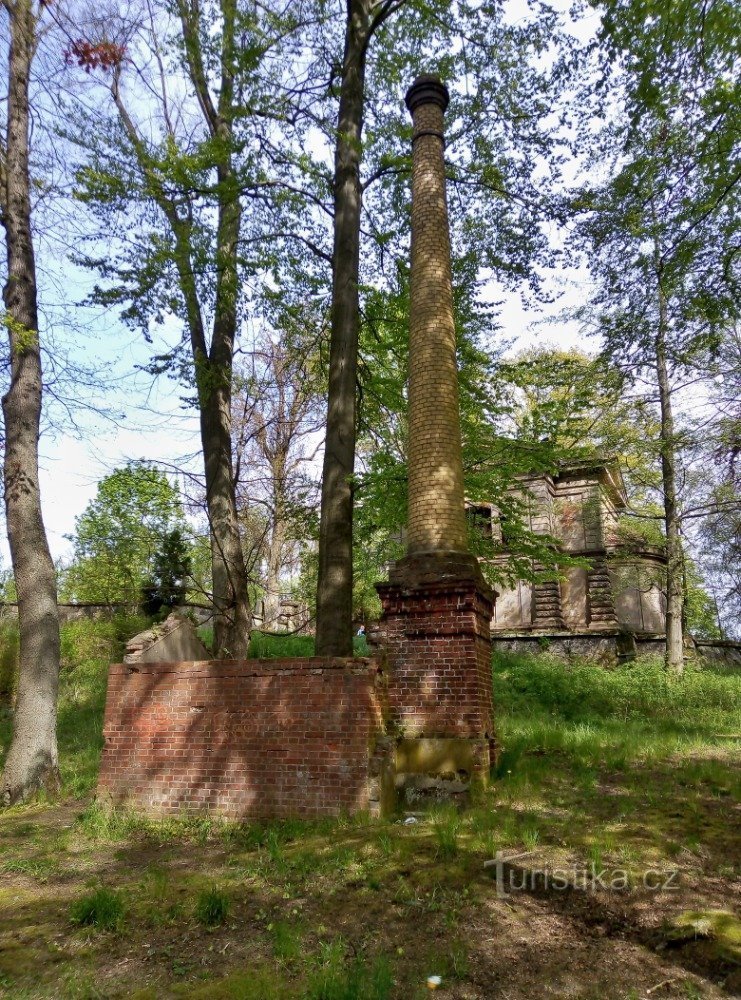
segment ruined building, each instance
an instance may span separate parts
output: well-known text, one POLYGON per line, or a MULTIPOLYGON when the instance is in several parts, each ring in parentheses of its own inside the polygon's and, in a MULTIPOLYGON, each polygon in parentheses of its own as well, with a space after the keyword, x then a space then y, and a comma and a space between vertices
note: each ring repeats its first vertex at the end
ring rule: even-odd
MULTIPOLYGON (((567 554, 585 561, 585 565, 566 568, 561 578, 532 583, 518 580, 511 588, 500 584, 491 625, 494 643, 520 649, 534 643, 551 644, 567 653, 606 655, 633 652, 636 644, 646 651, 661 642, 665 629, 665 599, 663 588, 665 557, 661 549, 644 545, 639 548, 621 543, 617 519, 628 503, 618 464, 609 460, 595 459, 562 463, 557 474, 533 476, 521 481, 518 490, 528 509, 531 529, 552 536, 567 554)), ((469 516, 506 549, 507 529, 491 506, 469 506, 469 516)), ((497 559, 503 564, 507 558, 505 551, 497 559)))

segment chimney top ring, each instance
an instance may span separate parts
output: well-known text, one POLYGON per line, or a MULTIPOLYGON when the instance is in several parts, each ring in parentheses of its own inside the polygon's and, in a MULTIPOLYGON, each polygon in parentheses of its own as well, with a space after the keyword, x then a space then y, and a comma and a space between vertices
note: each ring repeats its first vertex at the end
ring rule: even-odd
POLYGON ((449 91, 436 74, 422 74, 417 77, 407 92, 405 99, 406 106, 411 114, 419 107, 425 104, 436 104, 445 112, 449 102, 449 91))

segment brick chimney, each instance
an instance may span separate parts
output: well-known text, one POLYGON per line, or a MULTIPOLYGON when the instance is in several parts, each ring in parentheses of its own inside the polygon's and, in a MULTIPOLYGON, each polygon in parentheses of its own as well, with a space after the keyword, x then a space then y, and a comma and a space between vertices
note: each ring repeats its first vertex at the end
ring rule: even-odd
POLYGON ((409 364, 408 517, 407 554, 389 570, 389 583, 377 585, 383 608, 380 632, 390 665, 389 708, 392 722, 402 734, 396 750, 397 786, 409 805, 423 798, 462 798, 488 781, 492 732, 490 622, 494 595, 484 580, 477 560, 468 550, 465 514, 449 227, 446 197, 443 120, 450 96, 438 76, 421 75, 406 94, 406 104, 413 118, 412 227, 409 364))
POLYGON ((411 292, 409 355, 409 480, 408 553, 454 551, 467 552, 456 355, 456 338, 453 311, 450 239, 446 195, 443 119, 449 100, 448 91, 436 76, 420 76, 406 94, 406 104, 413 117, 411 292))

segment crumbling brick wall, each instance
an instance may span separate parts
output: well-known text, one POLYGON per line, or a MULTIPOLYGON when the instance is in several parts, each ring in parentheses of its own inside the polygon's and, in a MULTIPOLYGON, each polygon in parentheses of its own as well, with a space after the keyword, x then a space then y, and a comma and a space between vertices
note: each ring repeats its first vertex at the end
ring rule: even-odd
POLYGON ((104 724, 104 745, 98 792, 116 802, 127 802, 153 814, 209 809, 234 818, 273 818, 298 814, 309 818, 367 809, 376 812, 382 792, 377 777, 377 738, 383 727, 384 678, 376 661, 369 659, 294 659, 116 664, 111 666, 104 724))

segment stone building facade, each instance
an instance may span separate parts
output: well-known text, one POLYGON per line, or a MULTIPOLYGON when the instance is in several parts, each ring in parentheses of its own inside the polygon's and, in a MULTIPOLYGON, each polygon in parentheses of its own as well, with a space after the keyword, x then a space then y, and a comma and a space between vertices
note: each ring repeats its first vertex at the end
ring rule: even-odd
MULTIPOLYGON (((583 636, 580 652, 590 645, 601 651, 615 645, 615 636, 628 634, 645 643, 659 642, 665 632, 664 553, 655 547, 627 548, 619 542, 618 520, 627 503, 624 486, 617 463, 601 459, 564 463, 555 475, 529 476, 517 488, 528 510, 530 529, 551 536, 562 550, 585 564, 564 569, 561 578, 533 583, 521 580, 509 587, 500 586, 491 624, 494 641, 541 639, 544 635, 560 640, 583 636)), ((493 508, 473 507, 478 522, 490 527, 493 537, 506 547, 507 529, 493 508)), ((506 550, 498 559, 506 561, 506 550)))

